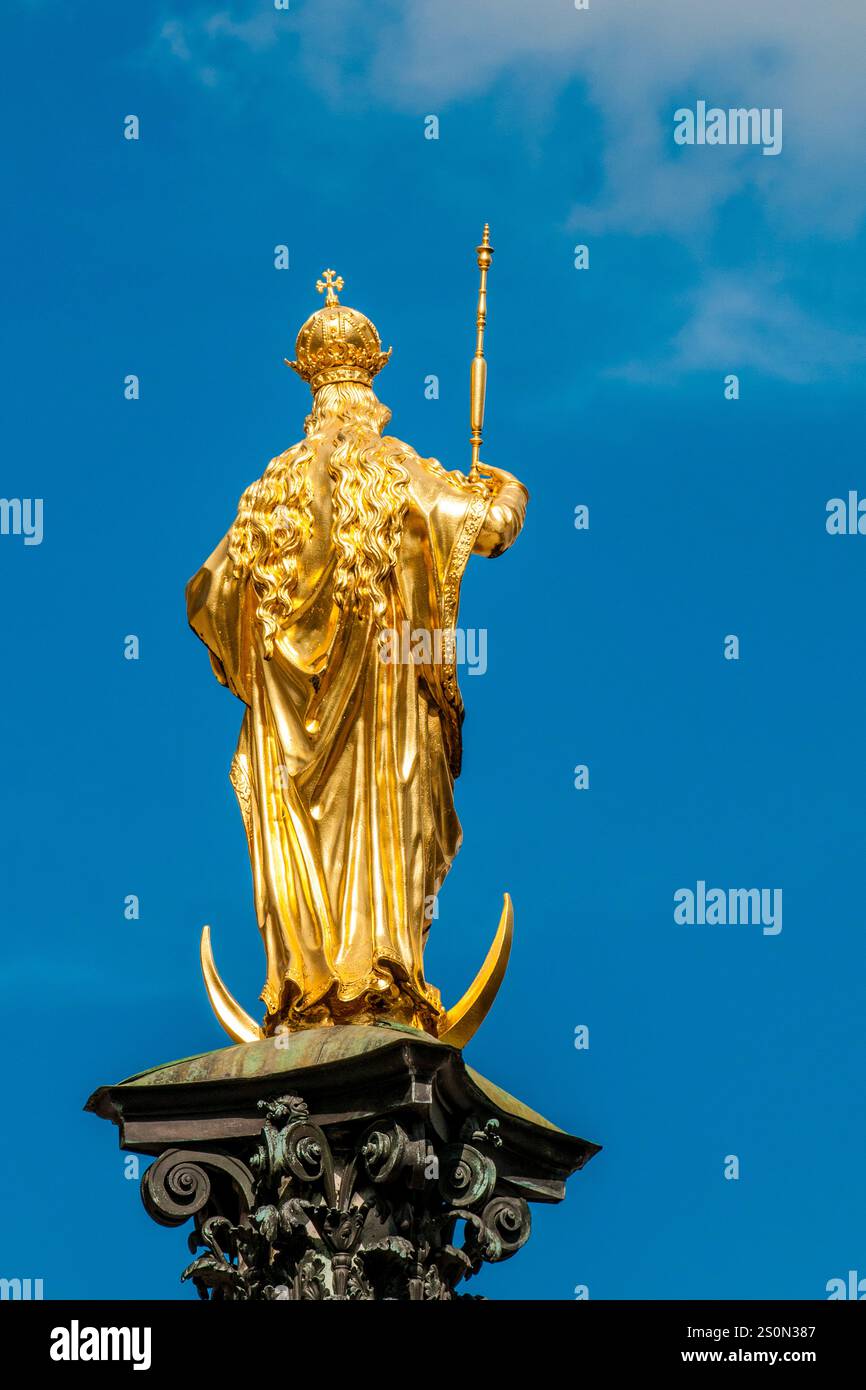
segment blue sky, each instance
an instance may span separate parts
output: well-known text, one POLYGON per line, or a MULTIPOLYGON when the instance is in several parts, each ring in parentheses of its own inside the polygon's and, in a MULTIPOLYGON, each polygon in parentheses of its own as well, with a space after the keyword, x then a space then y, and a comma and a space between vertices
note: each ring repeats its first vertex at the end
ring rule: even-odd
POLYGON ((571 1298, 580 1284, 595 1298, 824 1297, 827 1280, 866 1267, 863 1106, 864 537, 826 534, 826 501, 866 487, 861 402, 864 361, 863 7, 851 0, 814 4, 568 3, 314 3, 87 7, 33 1, 9 7, 5 90, 8 303, 2 496, 45 499, 43 544, 0 535, 6 743, 2 792, 5 1058, 0 1275, 44 1278, 46 1297, 179 1296, 185 1239, 148 1221, 110 1129, 80 1110, 94 1086, 222 1043, 199 978, 196 943, 209 920, 222 974, 251 1008, 263 977, 243 833, 227 774, 240 716, 185 623, 182 586, 230 524, 240 491, 300 433, 309 393, 284 366, 325 265, 345 276, 344 300, 370 314, 395 354, 378 382, 397 434, 450 467, 468 466, 468 380, 477 275, 472 252, 485 218, 492 225, 486 458, 522 477, 533 495, 525 533, 508 557, 471 568, 461 621, 488 630, 488 673, 464 677, 466 758, 456 795, 466 842, 443 892, 427 972, 452 1002, 478 968, 507 887, 516 902, 516 944, 505 985, 467 1060, 559 1124, 605 1146, 557 1209, 537 1209, 530 1245, 475 1286, 492 1296, 571 1298), (698 101, 784 109, 784 149, 674 146, 673 112, 698 101), (713 886, 782 888, 783 931, 674 924, 673 893, 702 879, 713 886), (575 764, 590 766, 590 790, 573 789, 575 764), (126 374, 140 376, 141 399, 123 400, 126 374), (140 636, 140 661, 122 659, 128 633, 140 636), (141 920, 123 919, 128 893, 140 895, 141 920), (590 506, 590 530, 574 531, 576 504, 590 506), (575 244, 590 246, 590 269, 574 270, 575 244), (140 116, 140 140, 122 138, 127 114, 140 116), (740 661, 722 658, 729 633, 740 636, 740 661), (290 270, 273 268, 277 244, 289 246, 290 270), (739 400, 723 396, 728 373, 740 377, 739 400), (440 377, 440 399, 424 399, 428 374, 440 377), (729 1154, 740 1158, 739 1181, 723 1178, 729 1154), (572 1046, 579 1024, 590 1027, 589 1050, 572 1046), (439 140, 423 138, 428 115, 439 116, 439 140))

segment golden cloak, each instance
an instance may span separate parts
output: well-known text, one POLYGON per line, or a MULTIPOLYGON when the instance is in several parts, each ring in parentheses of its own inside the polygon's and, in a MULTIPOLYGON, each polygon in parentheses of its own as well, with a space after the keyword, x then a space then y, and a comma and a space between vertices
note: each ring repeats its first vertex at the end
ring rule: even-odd
POLYGON ((436 894, 461 843, 452 787, 460 769, 462 706, 449 634, 456 627, 461 581, 470 553, 498 554, 514 540, 522 524, 527 493, 511 476, 488 468, 489 478, 472 482, 414 454, 401 459, 409 475, 408 502, 396 564, 386 582, 387 614, 381 624, 335 604, 328 442, 322 441, 310 466, 313 521, 310 537, 300 552, 294 610, 275 640, 272 658, 266 661, 256 615, 257 597, 248 577, 236 575, 225 538, 187 586, 188 621, 209 649, 215 675, 247 706, 231 771, 248 838, 258 922, 267 955, 265 1030, 388 1016, 434 1030, 441 1008, 438 992, 424 981, 422 955, 436 894), (434 639, 420 663, 383 660, 382 629, 402 634, 405 626, 440 638, 440 661, 434 639))

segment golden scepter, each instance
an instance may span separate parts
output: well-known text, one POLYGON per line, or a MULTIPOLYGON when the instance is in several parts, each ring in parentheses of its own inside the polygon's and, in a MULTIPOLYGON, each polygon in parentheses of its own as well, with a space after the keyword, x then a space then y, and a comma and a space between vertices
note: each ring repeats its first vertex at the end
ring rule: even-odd
POLYGON ((487 365, 483 352, 487 307, 487 273, 492 261, 494 252, 489 240, 489 224, 485 223, 481 243, 476 249, 477 261, 480 272, 480 282, 476 322, 476 352, 471 364, 470 387, 470 408, 472 459, 470 473, 471 478, 477 477, 485 409, 487 365))

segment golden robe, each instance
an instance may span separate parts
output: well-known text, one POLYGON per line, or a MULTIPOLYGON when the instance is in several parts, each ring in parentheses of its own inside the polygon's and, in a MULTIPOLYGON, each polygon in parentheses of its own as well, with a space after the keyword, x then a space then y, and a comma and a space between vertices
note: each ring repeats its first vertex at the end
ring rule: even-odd
MULTIPOLYGON (((380 625, 335 604, 328 442, 321 443, 311 466, 313 526, 300 555, 294 612, 275 640, 272 659, 264 659, 252 582, 234 572, 226 537, 187 586, 189 624, 208 646, 215 675, 247 706, 230 774, 247 831, 258 921, 267 955, 265 1032, 326 1022, 365 1021, 384 1014, 434 1031, 441 1008, 438 993, 424 981, 422 956, 435 896, 461 843, 452 789, 460 768, 462 708, 451 643, 445 638, 443 660, 436 660, 436 643, 420 664, 383 660, 380 625)), ((512 476, 488 468, 489 479, 472 483, 429 460, 404 457, 409 499, 395 568, 387 580, 388 610, 382 628, 449 634, 456 625, 462 575, 471 553, 498 554, 516 539, 528 494, 512 476)))

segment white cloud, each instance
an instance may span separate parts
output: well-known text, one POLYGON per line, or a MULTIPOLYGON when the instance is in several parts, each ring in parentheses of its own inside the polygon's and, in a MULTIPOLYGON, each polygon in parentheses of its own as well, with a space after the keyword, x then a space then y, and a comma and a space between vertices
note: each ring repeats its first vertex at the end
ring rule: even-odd
POLYGON ((836 376, 866 363, 866 337, 846 334, 830 327, 806 313, 774 278, 725 273, 709 276, 690 297, 690 317, 656 361, 630 363, 611 374, 638 381, 668 380, 682 373, 709 370, 737 374, 752 369, 799 385, 836 376))
MULTIPOLYGON (((369 27, 375 42, 368 74, 377 91, 402 105, 414 106, 419 96, 439 101, 482 93, 500 76, 534 67, 537 81, 561 88, 580 78, 602 121, 605 186, 591 207, 574 210, 592 230, 661 231, 677 235, 706 221, 730 196, 751 184, 774 214, 834 234, 847 234, 866 212, 866 182, 861 174, 866 127, 866 83, 863 79, 863 54, 866 49, 866 7, 861 0, 623 0, 592 0, 589 11, 578 11, 563 0, 409 0, 402 18, 369 27), (673 110, 700 97, 722 106, 783 107, 786 143, 777 161, 762 159, 757 149, 694 149, 677 153, 673 141, 673 110)), ((355 9, 353 0, 342 0, 346 15, 355 9)))
POLYGON ((259 7, 249 18, 235 19, 230 11, 221 11, 211 15, 203 22, 202 27, 207 36, 228 38, 239 42, 256 54, 270 48, 288 31, 283 12, 259 7))
POLYGON ((590 0, 590 10, 576 10, 570 0, 333 0, 276 11, 257 0, 243 0, 220 12, 194 9, 164 25, 161 38, 174 57, 188 63, 208 82, 218 73, 231 75, 245 55, 262 60, 269 50, 280 51, 288 37, 307 77, 333 101, 366 99, 414 111, 485 93, 502 78, 519 78, 555 92, 578 80, 601 118, 605 185, 591 205, 575 208, 575 219, 590 230, 665 232, 678 236, 703 227, 725 201, 746 187, 754 188, 779 224, 847 236, 866 214, 866 181, 861 174, 866 133, 866 83, 863 79, 863 54, 866 49, 866 6, 862 0, 638 0, 590 0), (702 97, 721 106, 783 107, 785 144, 777 160, 761 159, 759 149, 696 148, 677 152, 672 139, 674 109, 702 97))
POLYGON ((181 19, 173 18, 164 21, 159 31, 157 48, 190 67, 195 77, 205 86, 217 86, 237 69, 237 52, 260 56, 277 45, 292 27, 285 16, 286 12, 259 7, 246 6, 252 11, 246 18, 242 13, 236 18, 236 11, 224 10, 215 12, 198 10, 181 19))
MULTIPOLYGON (((418 113, 443 112, 451 102, 487 95, 498 105, 517 102, 516 89, 544 94, 539 111, 576 83, 595 116, 590 137, 584 124, 573 131, 575 155, 585 160, 589 138, 603 176, 597 194, 579 201, 566 185, 549 215, 581 237, 608 233, 671 237, 696 253, 719 226, 725 206, 747 194, 774 244, 778 266, 804 235, 839 241, 854 236, 866 215, 866 80, 866 0, 590 0, 590 10, 576 10, 571 0, 310 0, 286 14, 241 0, 229 11, 192 13, 164 27, 163 44, 207 83, 219 72, 249 84, 251 63, 280 62, 289 77, 299 70, 327 101, 358 111, 365 103, 418 113), (782 108, 784 140, 779 156, 765 159, 759 147, 676 147, 673 112, 701 98, 713 105, 782 108)), ((862 342, 819 323, 798 308, 779 283, 760 278, 711 276, 694 292, 690 318, 669 346, 666 367, 723 366, 728 358, 789 379, 814 379, 828 362, 841 367, 862 361, 862 342)), ((528 129, 532 118, 524 105, 514 123, 516 140, 534 141, 544 158, 544 134, 528 129)))

